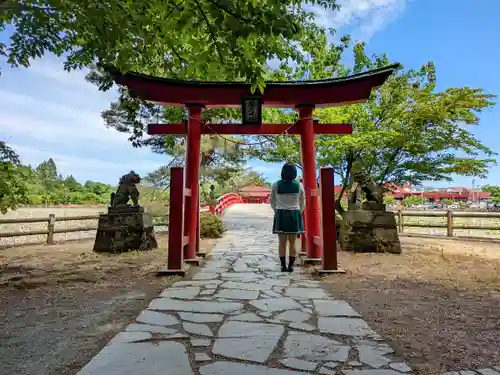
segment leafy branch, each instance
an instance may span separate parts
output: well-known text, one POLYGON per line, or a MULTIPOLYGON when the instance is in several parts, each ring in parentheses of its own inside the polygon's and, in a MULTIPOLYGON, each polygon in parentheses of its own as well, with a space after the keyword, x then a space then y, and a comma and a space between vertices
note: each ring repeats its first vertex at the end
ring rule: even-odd
POLYGON ((217 51, 220 59, 221 64, 224 64, 224 60, 222 56, 222 54, 216 39, 216 36, 212 28, 212 26, 201 6, 198 0, 193 0, 196 4, 204 19, 210 35, 217 51))

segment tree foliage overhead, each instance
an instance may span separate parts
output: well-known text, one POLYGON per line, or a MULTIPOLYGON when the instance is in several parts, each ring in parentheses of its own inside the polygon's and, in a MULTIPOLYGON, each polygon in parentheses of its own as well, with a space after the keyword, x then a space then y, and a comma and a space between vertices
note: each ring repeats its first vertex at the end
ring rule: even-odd
POLYGON ((288 58, 299 59, 302 55, 296 44, 314 25, 312 12, 307 10, 305 5, 316 5, 329 9, 337 9, 336 0, 282 0, 278 1, 260 0, 152 0, 148 1, 117 0, 5 0, 0 3, 0 32, 8 25, 15 29, 8 45, 0 45, 0 53, 6 56, 12 66, 29 66, 30 61, 49 52, 59 55, 67 54, 65 68, 76 69, 88 66, 96 62, 113 65, 125 72, 129 70, 170 77, 215 79, 219 78, 249 80, 258 88, 263 87, 267 59, 277 58, 283 60, 288 58))
MULTIPOLYGON (((134 147, 150 147, 154 152, 164 154, 171 158, 170 163, 160 168, 151 175, 153 182, 168 181, 168 168, 177 165, 183 165, 186 143, 186 138, 182 136, 155 136, 149 137, 145 135, 146 125, 153 122, 174 123, 180 123, 188 120, 188 113, 184 108, 156 106, 150 103, 131 96, 125 87, 119 87, 119 96, 117 101, 111 103, 109 109, 102 113, 106 126, 130 135, 129 140, 134 147)), ((240 168, 255 147, 272 147, 275 143, 269 138, 257 140, 249 147, 244 137, 215 135, 202 137, 201 154, 201 174, 208 180, 237 172, 235 168, 240 168)), ((203 121, 209 123, 232 122, 241 122, 241 109, 215 108, 208 108, 203 113, 203 121)), ((303 34, 297 39, 305 57, 310 55, 310 42, 319 38, 326 42, 329 32, 310 23, 304 30, 303 34)), ((266 109, 263 114, 264 122, 284 122, 293 124, 297 117, 295 112, 285 112, 279 109, 266 109)), ((112 82, 109 75, 100 66, 95 66, 86 79, 103 89, 107 89, 112 82)), ((291 60, 305 64, 311 64, 297 54, 291 57, 281 56, 282 65, 281 76, 265 66, 266 79, 285 80, 285 69, 291 60)), ((346 36, 342 41, 342 45, 331 52, 328 58, 333 65, 337 65, 342 51, 348 44, 350 39, 346 36)), ((232 76, 223 76, 222 80, 230 80, 232 76)), ((201 72, 198 78, 207 79, 201 72)), ((179 71, 180 78, 187 78, 179 71)))
MULTIPOLYGON (((386 55, 366 56, 363 43, 352 43, 349 37, 343 37, 338 44, 328 43, 328 32, 314 25, 312 14, 304 9, 303 4, 318 4, 326 8, 336 8, 335 0, 281 1, 247 0, 156 0, 145 2, 106 0, 26 0, 20 1, 8 0, 0 3, 1 28, 13 27, 13 35, 7 45, 0 45, 0 51, 13 66, 28 66, 31 60, 49 52, 67 56, 66 69, 72 69, 97 64, 87 79, 104 90, 113 86, 109 76, 99 67, 110 63, 124 72, 128 70, 172 78, 214 80, 250 80, 254 89, 263 89, 264 80, 322 79, 342 76, 388 65, 390 61, 386 55), (270 69, 266 64, 272 57, 281 62, 278 69, 270 69), (345 64, 346 51, 353 51, 353 64, 345 64)), ((436 86, 437 75, 433 63, 429 62, 418 69, 401 69, 364 104, 319 110, 314 113, 322 122, 350 122, 354 128, 353 135, 333 136, 318 136, 316 154, 319 166, 333 166, 345 187, 350 186, 349 175, 355 164, 381 184, 410 182, 416 184, 428 180, 449 180, 453 174, 484 177, 493 161, 494 153, 480 142, 465 126, 478 125, 480 112, 493 106, 494 97, 479 88, 449 88, 440 92, 436 86)), ((214 137, 204 137, 202 148, 202 168, 208 181, 227 181, 227 175, 241 173, 244 160, 249 156, 266 161, 300 161, 298 137, 289 136, 267 137, 214 137)), ((183 109, 158 107, 131 97, 125 88, 119 88, 119 98, 103 115, 107 126, 128 134, 135 147, 146 146, 171 157, 173 166, 183 162, 185 137, 144 137, 145 124, 156 121, 178 122, 187 118, 183 109)), ((209 122, 238 121, 241 117, 240 110, 210 109, 204 112, 204 120, 209 122)), ((296 113, 280 109, 264 110, 264 121, 294 123, 297 118, 296 113)), ((166 176, 165 169, 149 176, 160 185, 166 176)), ((52 168, 47 164, 44 169, 52 178, 44 182, 50 185, 53 181, 52 168)), ((8 161, 12 167, 16 168, 16 162, 8 161)))
MULTIPOLYGON (((430 62, 417 69, 401 69, 392 77, 363 104, 317 110, 313 113, 321 122, 328 123, 347 122, 353 125, 354 131, 352 135, 322 135, 316 137, 318 167, 333 166, 345 189, 350 185, 350 172, 355 165, 374 178, 378 184, 383 185, 389 182, 400 184, 406 183, 419 184, 424 181, 450 180, 453 174, 484 177, 494 161, 495 153, 481 143, 466 127, 479 124, 479 113, 493 106, 495 97, 478 88, 449 88, 440 92, 436 87, 436 73, 434 63, 430 62)), ((268 77, 275 80, 312 79, 321 79, 344 76, 390 65, 391 61, 384 55, 366 56, 363 43, 352 43, 349 37, 342 38, 339 44, 329 43, 326 30, 316 29, 302 46, 307 59, 297 60, 294 66, 284 62, 276 69, 269 69, 268 77), (352 64, 346 66, 346 53, 352 53, 352 64)), ((158 108, 129 97, 126 90, 122 89, 120 98, 103 115, 107 125, 121 131, 131 134, 130 140, 137 146, 152 146, 153 150, 173 156, 184 155, 184 137, 161 137, 143 138, 144 124, 156 117, 158 121, 174 123, 186 120, 186 111, 178 108, 158 108)), ((247 143, 234 148, 240 162, 244 156, 271 162, 291 161, 300 164, 300 142, 297 136, 282 135, 273 137, 264 136, 232 137, 231 142, 247 143)), ((210 109, 204 112, 204 120, 208 122, 240 121, 241 111, 233 109, 210 109)), ((263 116, 265 122, 275 123, 280 122, 293 124, 297 119, 297 112, 281 109, 264 109, 263 116)), ((220 158, 231 157, 232 153, 222 148, 220 158)))
MULTIPOLYGON (((479 112, 494 106, 494 95, 487 94, 481 88, 449 88, 443 91, 436 90, 436 74, 434 64, 430 62, 418 69, 401 69, 392 77, 363 104, 316 110, 314 114, 321 122, 328 123, 346 122, 353 125, 354 132, 350 135, 322 135, 316 137, 318 166, 333 166, 343 185, 347 187, 350 183, 349 178, 352 169, 355 165, 371 176, 381 185, 391 182, 398 184, 409 182, 416 184, 426 181, 451 180, 451 174, 484 177, 493 162, 495 153, 485 146, 466 128, 479 123, 479 112)), ((327 70, 330 77, 363 71, 389 65, 390 61, 385 55, 366 56, 363 42, 353 46, 354 62, 351 68, 341 65, 339 55, 347 49, 328 44, 320 40, 315 44, 311 43, 311 61, 283 73, 283 67, 274 74, 288 78, 293 78, 308 72, 310 79, 324 79, 327 70)), ((272 162, 287 160, 300 163, 299 137, 275 137, 273 147, 254 150, 254 157, 272 162)))

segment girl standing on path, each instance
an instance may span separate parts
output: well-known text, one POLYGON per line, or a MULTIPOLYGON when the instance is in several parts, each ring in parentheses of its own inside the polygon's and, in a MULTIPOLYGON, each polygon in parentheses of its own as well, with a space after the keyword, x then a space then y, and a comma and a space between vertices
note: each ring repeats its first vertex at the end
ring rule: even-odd
POLYGON ((279 254, 282 272, 292 272, 296 256, 296 240, 299 234, 304 233, 304 227, 302 215, 305 206, 304 189, 301 183, 296 180, 297 176, 297 171, 296 166, 292 163, 286 163, 282 168, 280 180, 273 184, 270 199, 271 206, 275 212, 273 227, 273 233, 278 234, 279 240, 279 254), (289 243, 289 263, 287 268, 286 264, 286 251, 287 243, 289 243))

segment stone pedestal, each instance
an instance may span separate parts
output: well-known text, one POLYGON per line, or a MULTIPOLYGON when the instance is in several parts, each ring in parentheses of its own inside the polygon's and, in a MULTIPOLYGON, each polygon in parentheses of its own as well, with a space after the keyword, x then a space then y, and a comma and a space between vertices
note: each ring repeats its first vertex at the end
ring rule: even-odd
POLYGON ((98 227, 93 252, 119 253, 136 250, 150 250, 158 247, 155 236, 151 213, 144 212, 142 207, 128 205, 115 208, 109 208, 107 214, 101 214, 99 217, 98 227))
POLYGON ((343 228, 340 240, 342 250, 346 251, 361 252, 386 252, 396 254, 401 254, 401 245, 399 240, 395 218, 393 213, 382 210, 362 210, 348 210, 343 213, 343 228))

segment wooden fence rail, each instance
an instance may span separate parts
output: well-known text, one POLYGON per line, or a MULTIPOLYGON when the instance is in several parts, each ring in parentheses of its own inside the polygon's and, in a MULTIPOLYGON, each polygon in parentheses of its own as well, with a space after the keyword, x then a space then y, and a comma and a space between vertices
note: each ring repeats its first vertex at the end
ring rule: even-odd
MULTIPOLYGON (((461 211, 455 212, 451 211, 394 211, 398 227, 399 233, 404 233, 405 228, 441 228, 446 229, 447 237, 454 237, 454 230, 496 230, 500 231, 500 212, 467 212, 461 211), (457 218, 469 219, 470 218, 499 220, 499 225, 456 225, 453 220, 457 218), (440 218, 447 219, 440 223, 417 223, 405 222, 405 217, 430 218, 440 218)), ((7 232, 0 232, 0 238, 28 236, 35 235, 47 235, 46 244, 54 244, 54 234, 78 232, 91 231, 97 230, 97 226, 65 228, 55 228, 55 223, 60 222, 91 220, 97 220, 100 215, 65 216, 57 217, 51 213, 47 218, 24 218, 0 219, 0 225, 11 224, 42 223, 47 223, 46 229, 40 229, 23 231, 7 232)), ((168 226, 168 222, 156 222, 153 226, 168 226)), ((168 219, 167 215, 153 217, 155 218, 168 219)), ((203 207, 202 211, 208 211, 208 207, 203 207)))
MULTIPOLYGON (((18 218, 0 219, 0 225, 35 223, 46 223, 47 225, 46 229, 37 229, 24 231, 4 232, 0 232, 0 238, 16 237, 40 235, 47 235, 46 244, 54 244, 54 234, 80 232, 93 231, 97 230, 97 225, 84 227, 62 228, 55 228, 55 224, 58 222, 81 221, 90 220, 98 220, 99 214, 92 215, 70 216, 64 216, 58 217, 54 214, 50 214, 47 218, 40 217, 36 218, 18 218)), ((156 227, 168 227, 168 215, 157 215, 152 217, 155 219, 161 218, 163 220, 167 219, 167 221, 152 223, 156 227)), ((209 207, 205 205, 201 207, 201 212, 209 212, 209 207)))
MULTIPOLYGON (((47 235, 46 244, 54 244, 54 234, 91 231, 97 230, 97 225, 84 227, 62 228, 55 228, 56 222, 80 221, 85 220, 98 220, 99 215, 66 216, 56 218, 55 214, 49 214, 48 218, 29 218, 7 219, 0 219, 0 225, 9 224, 36 223, 47 223, 47 228, 43 229, 9 232, 0 232, 0 238, 28 236, 35 235, 47 235)), ((168 226, 168 222, 155 222, 153 226, 168 226)), ((154 216, 154 218, 160 218, 164 219, 168 217, 164 215, 162 216, 154 216)))
POLYGON ((454 211, 450 210, 444 211, 407 211, 399 210, 394 212, 398 226, 398 231, 403 234, 405 227, 426 228, 445 228, 447 237, 454 237, 454 230, 500 230, 500 225, 456 225, 454 219, 462 218, 465 219, 489 219, 493 220, 498 219, 500 222, 500 212, 480 212, 454 211), (444 223, 417 223, 405 222, 404 217, 431 218, 445 218, 444 223))

